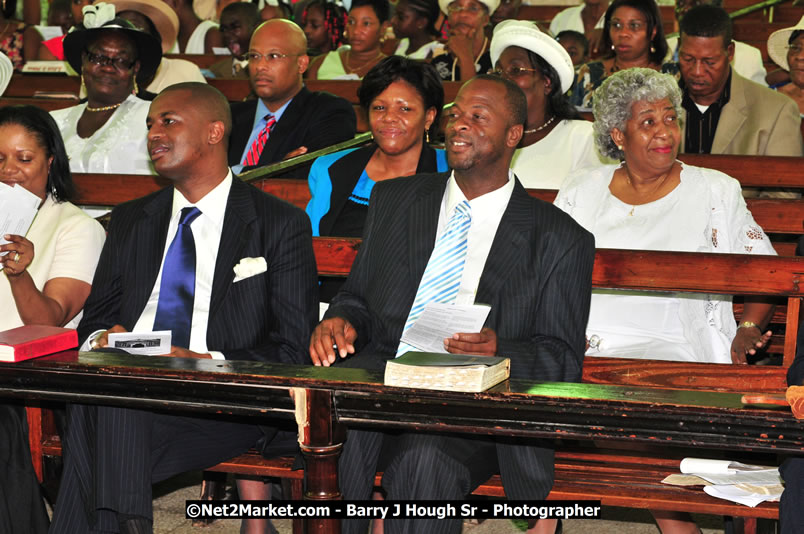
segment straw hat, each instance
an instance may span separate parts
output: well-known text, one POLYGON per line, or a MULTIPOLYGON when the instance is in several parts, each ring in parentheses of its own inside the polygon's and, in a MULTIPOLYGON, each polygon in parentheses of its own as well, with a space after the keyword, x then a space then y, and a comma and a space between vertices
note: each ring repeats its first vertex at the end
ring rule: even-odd
MULTIPOLYGON (((490 16, 496 10, 500 3, 500 0, 477 0, 481 3, 485 5, 488 9, 490 16)), ((443 13, 448 14, 448 5, 454 0, 440 0, 438 1, 440 9, 443 13)))
POLYGON ((163 0, 105 0, 106 2, 115 6, 117 14, 124 11, 135 11, 149 18, 153 23, 160 35, 162 41, 161 45, 163 55, 173 48, 176 41, 179 30, 179 22, 177 14, 163 0))
POLYGON ((65 58, 69 64, 76 72, 80 73, 82 65, 82 55, 93 35, 104 30, 115 30, 123 32, 131 38, 135 44, 140 65, 139 77, 146 79, 155 73, 161 61, 162 53, 160 44, 156 38, 148 33, 137 29, 128 21, 115 16, 115 5, 99 3, 91 6, 83 6, 84 18, 83 23, 65 36, 63 43, 65 58))
POLYGON ((6 89, 10 81, 13 74, 13 66, 11 60, 4 53, 0 52, 0 95, 2 95, 6 89))
POLYGON ((560 81, 562 93, 566 93, 571 88, 574 81, 575 73, 573 65, 569 55, 563 47, 551 37, 539 30, 536 24, 532 22, 519 20, 505 20, 495 27, 490 47, 490 52, 492 64, 496 64, 503 51, 510 46, 517 46, 533 52, 543 58, 557 73, 560 81))
POLYGON ((767 46, 769 56, 774 62, 788 72, 790 69, 787 59, 787 52, 788 42, 793 32, 799 30, 804 30, 804 15, 796 26, 791 27, 778 30, 771 34, 768 40, 767 46))

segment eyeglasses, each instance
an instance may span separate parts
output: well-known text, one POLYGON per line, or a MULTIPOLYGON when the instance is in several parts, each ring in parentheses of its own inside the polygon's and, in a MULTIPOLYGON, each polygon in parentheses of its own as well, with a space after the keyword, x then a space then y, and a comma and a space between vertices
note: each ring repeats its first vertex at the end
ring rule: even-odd
POLYGON ((640 21, 631 21, 625 24, 619 21, 611 21, 611 28, 619 31, 624 29, 627 26, 630 31, 634 32, 640 32, 645 28, 646 24, 640 21))
POLYGON ((794 54, 798 54, 801 53, 804 48, 802 45, 798 44, 792 44, 794 45, 789 45, 786 47, 788 51, 794 54))
POLYGON ((297 57, 301 54, 285 54, 273 52, 264 55, 257 52, 248 52, 246 55, 246 59, 250 62, 248 63, 262 61, 263 59, 269 63, 278 61, 278 60, 290 57, 297 57))
POLYGON ((497 68, 493 71, 496 75, 510 79, 514 78, 518 78, 523 76, 527 73, 539 72, 537 69, 524 68, 524 67, 511 66, 506 69, 497 68))
POLYGON ((131 60, 121 57, 110 57, 105 55, 93 53, 85 49, 84 54, 87 60, 94 65, 103 66, 112 66, 117 70, 123 72, 131 70, 137 60, 131 60))
POLYGON ((453 3, 449 5, 447 9, 449 14, 464 12, 467 12, 472 15, 475 15, 483 11, 484 7, 476 5, 463 6, 457 5, 453 3))

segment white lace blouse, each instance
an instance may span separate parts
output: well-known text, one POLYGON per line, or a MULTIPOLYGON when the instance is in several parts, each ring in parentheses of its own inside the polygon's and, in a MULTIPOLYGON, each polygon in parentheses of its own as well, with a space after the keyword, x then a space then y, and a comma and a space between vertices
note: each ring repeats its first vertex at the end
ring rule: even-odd
MULTIPOLYGON (((608 165, 568 178, 554 203, 595 235, 597 248, 611 248, 759 254, 776 254, 768 238, 754 220, 743 199, 739 182, 721 172, 682 164, 681 182, 672 192, 661 199, 644 205, 628 206, 612 195, 608 188, 617 165, 608 165)), ((594 292, 587 333, 602 340, 598 347, 590 347, 588 355, 638 357, 656 359, 730 363, 730 345, 737 331, 730 296, 678 293, 627 292, 614 295, 604 290, 594 292)))
POLYGON ((50 112, 61 131, 72 172, 128 174, 155 174, 147 149, 147 137, 146 120, 150 103, 131 94, 112 115, 107 122, 91 136, 87 138, 80 137, 77 132, 77 123, 87 105, 86 103, 50 112))

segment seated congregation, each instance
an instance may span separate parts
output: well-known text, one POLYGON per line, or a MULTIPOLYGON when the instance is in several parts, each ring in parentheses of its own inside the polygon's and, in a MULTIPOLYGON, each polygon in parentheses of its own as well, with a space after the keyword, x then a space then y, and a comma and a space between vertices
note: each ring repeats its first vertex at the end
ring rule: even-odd
MULTIPOLYGON (((716 1, 676 12, 680 36, 668 45, 659 6, 652 0, 614 0, 608 7, 575 9, 581 25, 557 29, 598 36, 606 54, 576 66, 564 44, 535 21, 494 19, 498 0, 400 0, 394 12, 386 0, 353 0, 347 8, 315 0, 297 14, 262 4, 207 6, 206 20, 190 1, 114 0, 83 7, 72 30, 48 45, 82 78, 82 102, 49 112, 32 105, 0 107, 0 183, 24 188, 42 200, 33 224, 25 235, 7 235, 0 246, 2 329, 38 324, 76 327, 83 351, 108 351, 109 333, 171 330, 173 347, 163 356, 382 370, 387 361, 413 349, 400 339, 430 303, 491 306, 481 332, 459 332, 443 341, 443 352, 509 357, 512 380, 581 382, 585 358, 604 357, 743 365, 767 357, 775 300, 742 296, 738 323, 729 295, 592 290, 595 248, 775 256, 774 247, 743 196, 777 197, 798 207, 801 187, 744 189, 732 175, 679 161, 680 153, 802 157, 801 104, 803 22, 770 34, 767 51, 791 80, 774 90, 747 78, 735 56, 751 54, 735 40, 732 19, 716 1), (77 197, 73 173, 157 175, 168 187, 114 207, 105 230, 70 200, 77 197), (318 277, 313 236, 363 238, 347 280, 318 277), (264 192, 243 180, 288 163, 269 177, 305 180, 311 197, 305 211, 264 192), (232 53, 209 83, 165 54, 178 50, 201 56, 215 48, 232 53), (350 98, 307 88, 314 80, 339 80, 360 85, 350 98), (250 98, 234 102, 213 85, 239 76, 249 86, 250 98), (554 204, 533 197, 529 189, 558 190, 554 204), (364 123, 372 139, 346 146, 364 123)), ((206 469, 254 448, 268 459, 299 453, 294 427, 257 425, 247 419, 69 403, 63 435, 64 467, 52 517, 48 517, 30 459, 24 406, 5 401, 0 412, 0 440, 8 444, 7 469, 0 472, 0 523, 14 533, 154 532, 152 484, 186 471, 206 469)), ((340 460, 340 490, 345 499, 375 499, 375 474, 386 499, 461 499, 497 473, 507 499, 545 500, 554 486, 555 442, 424 432, 391 432, 349 429, 340 460)), ((804 514, 796 499, 801 468, 794 457, 784 467, 793 482, 780 507, 781 532, 804 532, 804 514)), ((391 520, 371 526, 393 532, 461 532, 461 519, 391 520)), ((692 518, 682 512, 653 511, 662 533, 699 532, 692 518)), ((238 477, 241 499, 270 499, 270 484, 260 478, 238 477)), ((25 76, 0 61, 1 88, 25 76)), ((242 532, 271 532, 270 521, 245 519, 242 532)), ((343 521, 343 532, 366 533, 368 519, 343 521)), ((533 521, 528 532, 559 532, 556 521, 533 521)))

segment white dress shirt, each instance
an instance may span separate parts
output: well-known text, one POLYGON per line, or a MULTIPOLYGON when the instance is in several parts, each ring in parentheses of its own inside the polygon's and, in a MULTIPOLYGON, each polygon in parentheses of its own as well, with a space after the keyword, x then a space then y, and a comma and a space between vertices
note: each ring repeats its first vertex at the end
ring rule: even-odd
MULTIPOLYGON (((200 353, 209 353, 213 359, 226 359, 222 353, 208 350, 206 341, 214 273, 228 198, 233 178, 231 169, 224 180, 195 204, 189 202, 178 190, 174 189, 171 216, 166 239, 161 266, 153 288, 147 303, 134 327, 132 332, 152 332, 157 309, 165 257, 170 246, 177 233, 182 208, 196 206, 202 213, 191 223, 196 252, 196 269, 194 303, 190 337, 189 350, 200 353)), ((99 331, 88 338, 81 350, 88 350, 99 331)))
MULTIPOLYGON (((470 305, 475 303, 475 297, 481 276, 493 241, 503 214, 508 205, 515 183, 513 172, 509 170, 508 182, 498 189, 468 201, 471 208, 471 223, 467 239, 467 253, 461 283, 455 303, 461 305, 470 305)), ((467 199, 457 183, 453 172, 447 182, 446 190, 442 201, 437 230, 436 241, 444 231, 450 216, 457 205, 467 199)))

